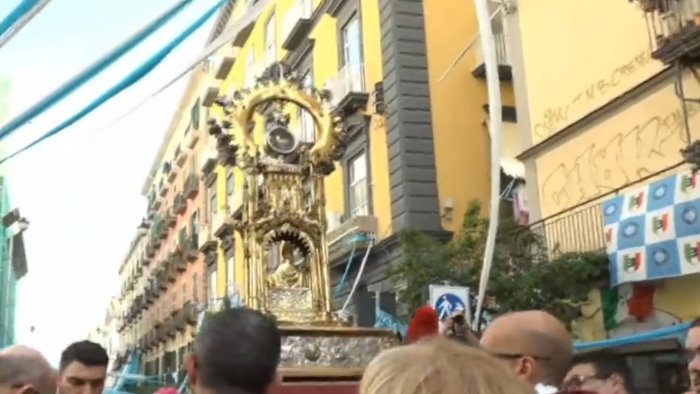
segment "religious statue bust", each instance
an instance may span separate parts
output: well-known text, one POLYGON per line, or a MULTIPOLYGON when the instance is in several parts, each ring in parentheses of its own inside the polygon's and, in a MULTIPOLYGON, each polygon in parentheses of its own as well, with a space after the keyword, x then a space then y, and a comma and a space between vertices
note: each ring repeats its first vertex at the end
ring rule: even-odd
POLYGON ((295 248, 293 244, 288 242, 283 242, 281 250, 281 260, 279 264, 272 274, 269 275, 267 279, 267 285, 271 288, 305 288, 309 287, 309 275, 305 267, 298 267, 294 262, 294 252, 295 248))

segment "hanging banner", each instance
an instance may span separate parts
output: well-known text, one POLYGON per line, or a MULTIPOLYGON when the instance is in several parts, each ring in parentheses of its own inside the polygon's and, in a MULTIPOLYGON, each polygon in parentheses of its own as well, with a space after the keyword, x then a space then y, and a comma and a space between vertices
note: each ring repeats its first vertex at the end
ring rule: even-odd
POLYGON ((611 285, 681 276, 700 272, 700 174, 687 171, 651 183, 647 186, 630 191, 606 201, 602 204, 606 250, 610 259, 611 285))

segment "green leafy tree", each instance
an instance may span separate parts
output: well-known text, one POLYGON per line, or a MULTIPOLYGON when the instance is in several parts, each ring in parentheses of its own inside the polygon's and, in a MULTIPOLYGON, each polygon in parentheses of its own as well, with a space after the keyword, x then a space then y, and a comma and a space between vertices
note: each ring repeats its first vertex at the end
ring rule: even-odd
MULTIPOLYGON (((487 293, 486 311, 495 315, 511 311, 534 309, 547 310, 566 322, 571 322, 578 316, 581 304, 585 301, 591 288, 602 278, 607 276, 607 256, 592 252, 570 253, 549 253, 542 238, 537 234, 517 224, 508 211, 504 210, 499 226, 487 293)), ((466 211, 462 227, 451 242, 444 244, 422 232, 410 230, 401 234, 401 242, 405 258, 403 262, 392 269, 390 275, 399 289, 399 300, 407 306, 409 312, 424 304, 428 298, 428 285, 444 283, 468 287, 475 292, 478 288, 489 220, 483 217, 479 202, 471 202, 466 211)))

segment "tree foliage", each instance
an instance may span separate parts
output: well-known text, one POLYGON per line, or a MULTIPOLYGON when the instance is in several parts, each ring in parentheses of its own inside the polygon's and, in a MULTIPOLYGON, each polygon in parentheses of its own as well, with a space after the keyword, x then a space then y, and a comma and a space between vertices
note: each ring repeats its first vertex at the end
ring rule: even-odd
MULTIPOLYGON (((487 292, 488 300, 484 308, 489 314, 496 315, 511 311, 536 309, 549 311, 567 323, 579 316, 581 304, 586 301, 590 289, 608 275, 608 263, 605 254, 591 252, 569 253, 559 253, 548 251, 541 236, 514 222, 512 215, 504 214, 500 221, 487 292)), ((412 311, 424 304, 428 298, 428 285, 445 283, 469 287, 475 294, 478 288, 489 220, 484 218, 479 202, 472 202, 467 209, 462 227, 450 243, 444 244, 422 232, 410 230, 400 234, 405 260, 392 269, 390 275, 400 290, 399 299, 412 311)))

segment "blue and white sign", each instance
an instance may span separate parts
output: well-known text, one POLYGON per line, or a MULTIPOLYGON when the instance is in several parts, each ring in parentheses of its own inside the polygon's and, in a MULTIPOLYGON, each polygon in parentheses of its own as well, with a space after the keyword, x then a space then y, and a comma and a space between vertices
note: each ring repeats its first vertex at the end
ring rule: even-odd
POLYGON ((471 321, 470 299, 469 294, 469 288, 458 286, 434 285, 429 285, 430 299, 430 305, 435 308, 441 321, 444 321, 457 311, 464 312, 467 323, 471 321))

